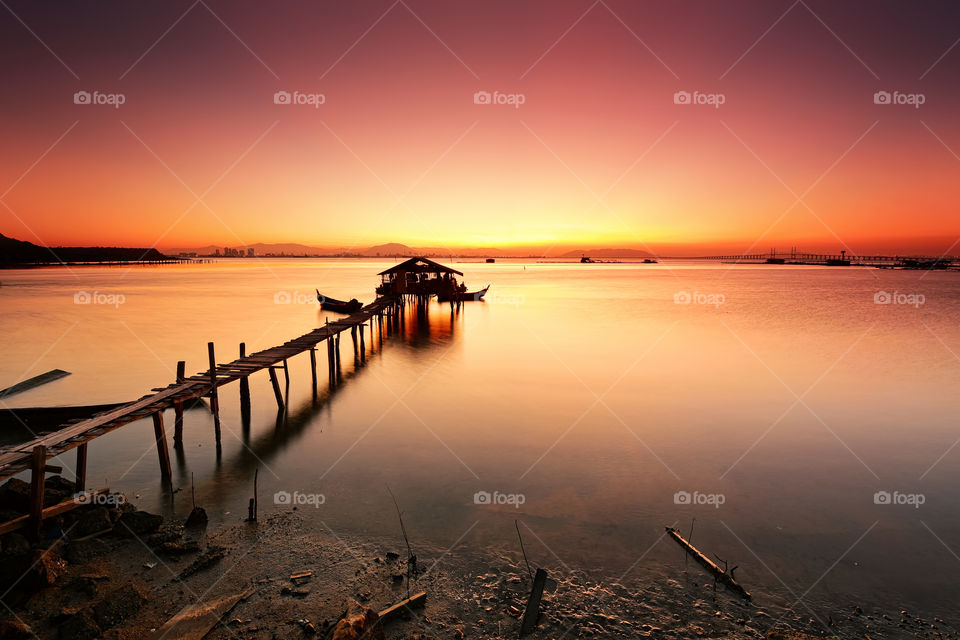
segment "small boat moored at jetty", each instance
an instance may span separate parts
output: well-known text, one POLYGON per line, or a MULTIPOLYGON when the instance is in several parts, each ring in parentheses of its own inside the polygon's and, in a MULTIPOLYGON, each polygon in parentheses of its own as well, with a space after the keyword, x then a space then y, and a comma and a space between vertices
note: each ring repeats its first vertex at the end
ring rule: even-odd
POLYGON ((360 310, 364 305, 355 298, 348 301, 344 301, 332 298, 322 295, 316 288, 317 298, 321 305, 321 309, 340 313, 349 314, 360 310))
POLYGON ((487 285, 486 287, 478 291, 473 292, 459 291, 453 293, 443 292, 437 294, 437 298, 438 302, 460 301, 481 301, 491 285, 487 285))

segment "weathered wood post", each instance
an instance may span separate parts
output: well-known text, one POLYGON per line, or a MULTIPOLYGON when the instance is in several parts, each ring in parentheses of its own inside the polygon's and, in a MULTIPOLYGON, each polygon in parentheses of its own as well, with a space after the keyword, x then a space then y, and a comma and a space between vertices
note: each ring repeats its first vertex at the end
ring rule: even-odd
POLYGON ((269 375, 279 410, 284 409, 284 399, 280 387, 278 377, 276 373, 276 366, 272 365, 268 367, 269 375))
POLYGON ((329 386, 332 387, 335 385, 335 365, 333 351, 333 340, 332 336, 329 336, 326 341, 327 351, 328 374, 329 380, 329 386))
POLYGON ((34 540, 39 539, 42 527, 42 516, 45 484, 46 450, 45 445, 37 445, 32 449, 31 468, 31 482, 29 496, 29 514, 27 536, 34 540))
POLYGON ((283 359, 283 369, 285 381, 285 389, 289 391, 290 381, 289 372, 287 359, 283 359))
POLYGON ((165 435, 162 410, 152 414, 156 443, 161 471, 162 479, 169 480, 172 476, 170 458, 165 435))
MULTIPOLYGON (((184 419, 184 400, 174 400, 175 422, 175 428, 173 442, 175 449, 182 448, 183 425, 184 419)), ((185 378, 185 361, 178 361, 177 365, 176 382, 181 384, 185 378)))
POLYGON ((362 323, 359 325, 360 341, 360 358, 361 362, 365 362, 365 350, 364 331, 366 327, 366 323, 362 323))
POLYGON ((356 362, 359 358, 357 328, 355 324, 351 329, 351 335, 353 347, 354 359, 356 362))
MULTIPOLYGON (((249 415, 251 409, 250 404, 250 392, 248 376, 245 375, 240 378, 240 406, 242 415, 249 415)), ((239 357, 242 359, 246 357, 246 347, 244 342, 241 342, 239 346, 239 357)))
POLYGON ((209 373, 211 386, 210 395, 211 409, 214 416, 215 430, 215 437, 217 445, 221 445, 221 428, 219 412, 219 403, 216 372, 216 362, 214 346, 214 342, 208 342, 208 354, 210 369, 209 373))
POLYGON ((82 443, 77 448, 75 482, 75 492, 82 492, 85 490, 85 486, 87 463, 87 443, 82 443))
POLYGON ((340 334, 339 331, 336 335, 334 348, 335 354, 335 372, 338 385, 340 381, 341 371, 340 339, 340 334))
POLYGON ((311 347, 309 351, 310 352, 310 356, 312 379, 312 394, 315 398, 318 392, 317 385, 317 374, 316 351, 316 347, 311 347))

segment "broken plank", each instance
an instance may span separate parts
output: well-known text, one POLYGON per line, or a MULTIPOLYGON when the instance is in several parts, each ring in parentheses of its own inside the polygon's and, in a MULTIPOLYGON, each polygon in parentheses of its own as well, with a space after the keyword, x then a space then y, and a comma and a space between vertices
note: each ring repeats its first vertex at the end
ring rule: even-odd
POLYGON ((422 591, 379 612, 378 616, 381 621, 388 621, 401 613, 404 609, 411 608, 421 608, 425 606, 427 592, 422 591))
POLYGON ((39 375, 20 382, 0 391, 0 400, 12 395, 29 390, 42 385, 70 375, 70 372, 65 371, 58 369, 54 369, 39 375))
POLYGON ((209 602, 189 605, 182 609, 148 637, 148 640, 202 640, 237 603, 252 594, 253 589, 246 592, 220 597, 209 602))

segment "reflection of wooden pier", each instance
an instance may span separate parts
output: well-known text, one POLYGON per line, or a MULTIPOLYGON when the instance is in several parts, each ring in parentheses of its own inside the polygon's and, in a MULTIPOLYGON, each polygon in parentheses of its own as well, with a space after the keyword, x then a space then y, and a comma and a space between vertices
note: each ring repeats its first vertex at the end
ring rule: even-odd
POLYGON ((334 388, 340 381, 340 337, 343 332, 350 331, 355 360, 362 362, 366 358, 365 329, 369 328, 371 342, 375 332, 382 343, 385 321, 388 328, 405 310, 400 297, 382 297, 357 312, 280 345, 247 355, 244 344, 240 343, 240 358, 225 364, 216 364, 214 343, 208 343, 209 369, 189 377, 185 377, 185 362, 178 362, 176 381, 164 388, 154 389, 152 394, 87 419, 69 423, 59 430, 0 452, 0 481, 27 470, 31 471, 30 508, 28 516, 0 524, 0 535, 27 525, 29 534, 36 537, 41 529, 42 520, 62 513, 76 506, 73 500, 43 508, 45 476, 47 472, 60 473, 62 468, 46 464, 48 460, 77 448, 75 478, 77 491, 85 491, 87 452, 87 444, 96 438, 140 419, 152 417, 162 478, 167 482, 171 477, 171 465, 162 411, 173 408, 175 412, 173 447, 182 448, 184 405, 200 397, 208 397, 214 418, 216 442, 219 448, 221 441, 218 388, 239 380, 241 415, 249 416, 250 409, 249 376, 263 370, 268 372, 279 410, 285 407, 277 371, 283 370, 285 382, 289 382, 287 359, 309 351, 312 371, 313 392, 316 397, 318 385, 316 350, 319 343, 326 341, 329 384, 334 388))

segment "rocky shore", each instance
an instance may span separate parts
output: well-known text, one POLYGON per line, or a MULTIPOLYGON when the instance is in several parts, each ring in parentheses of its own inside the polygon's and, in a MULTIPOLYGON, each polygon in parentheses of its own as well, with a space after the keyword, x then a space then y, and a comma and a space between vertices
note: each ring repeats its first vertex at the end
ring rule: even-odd
MULTIPOLYGON (((532 580, 521 557, 509 550, 417 548, 417 576, 407 584, 407 564, 396 540, 348 540, 302 516, 295 509, 209 531, 204 511, 196 508, 186 521, 164 521, 161 516, 145 513, 116 494, 102 495, 48 523, 43 542, 33 545, 17 531, 0 537, 0 591, 3 608, 0 638, 79 640, 196 637, 158 630, 187 606, 206 613, 210 628, 205 637, 226 639, 323 638, 342 640, 359 637, 415 640, 517 637, 532 580), (425 608, 406 607, 388 621, 378 623, 375 614, 418 591, 427 591, 425 608)), ((530 638, 766 638, 780 640, 819 638, 959 638, 957 631, 938 618, 920 619, 906 611, 885 612, 854 603, 837 603, 835 611, 812 614, 801 606, 791 613, 747 601, 714 587, 712 579, 694 567, 672 579, 628 583, 596 581, 582 571, 551 566, 538 624, 530 638)), ((12 479, 0 489, 0 512, 6 520, 22 506, 24 484, 12 479)), ((71 484, 54 477, 47 480, 48 500, 57 501, 72 496, 71 484)))

